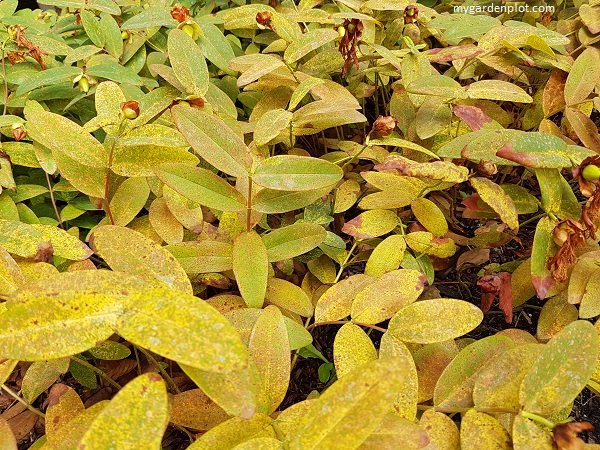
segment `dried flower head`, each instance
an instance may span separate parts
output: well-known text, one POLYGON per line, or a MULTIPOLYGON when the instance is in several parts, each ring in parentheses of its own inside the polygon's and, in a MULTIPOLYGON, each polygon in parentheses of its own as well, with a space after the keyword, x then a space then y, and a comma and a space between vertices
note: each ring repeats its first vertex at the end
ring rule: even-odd
POLYGON ((176 5, 178 6, 173 7, 170 12, 171 16, 180 23, 184 23, 190 19, 190 13, 188 8, 180 5, 176 5))
POLYGON ((271 28, 272 13, 269 11, 264 11, 256 14, 256 21, 260 29, 271 28))
POLYGON ((593 429, 592 423, 587 422, 571 422, 565 423, 557 424, 552 431, 553 433, 553 438, 560 450, 582 450, 585 448, 585 444, 583 440, 577 437, 577 433, 593 429))
POLYGON ((140 112, 139 105, 138 101, 130 100, 131 101, 124 102, 120 104, 121 111, 122 111, 125 118, 132 120, 138 117, 140 112))
POLYGON ((14 123, 11 127, 12 134, 15 140, 15 141, 19 141, 23 139, 26 135, 26 131, 22 123, 14 123))
POLYGON ((415 5, 408 5, 405 10, 404 17, 404 22, 408 24, 412 23, 417 20, 419 12, 418 7, 415 5))
POLYGON ((478 174, 479 174, 486 177, 491 177, 497 174, 498 170, 496 164, 490 161, 486 161, 482 159, 479 163, 477 170, 478 174))
POLYGON ((345 33, 340 33, 341 37, 339 49, 340 52, 345 61, 342 71, 342 77, 346 76, 349 67, 353 61, 358 69, 358 57, 356 53, 357 49, 358 41, 361 38, 364 27, 363 23, 358 19, 353 19, 351 20, 347 19, 338 28, 338 34, 340 27, 345 29, 345 33))
POLYGON ((562 245, 554 256, 549 261, 548 266, 552 273, 552 277, 557 281, 562 282, 566 281, 568 267, 577 262, 577 257, 574 251, 576 247, 585 245, 584 226, 579 222, 567 219, 558 223, 553 232, 553 239, 557 245, 562 245))

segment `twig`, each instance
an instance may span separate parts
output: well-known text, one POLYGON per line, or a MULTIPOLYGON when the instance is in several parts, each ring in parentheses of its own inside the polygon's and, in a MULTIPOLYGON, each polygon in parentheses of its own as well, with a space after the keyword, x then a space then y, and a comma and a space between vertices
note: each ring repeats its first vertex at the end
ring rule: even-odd
POLYGON ((338 321, 331 321, 321 322, 310 325, 307 329, 308 330, 312 329, 318 326, 327 325, 331 325, 338 324, 343 325, 348 323, 352 323, 359 326, 362 326, 374 329, 379 331, 383 333, 387 332, 387 329, 370 324, 362 323, 363 322, 347 321, 340 320, 338 321))
POLYGON ((118 390, 122 389, 122 386, 107 375, 105 372, 84 360, 76 356, 72 356, 71 359, 77 363, 91 370, 97 374, 106 381, 118 390))
POLYGON ((45 173, 47 182, 51 200, 55 214, 57 218, 60 228, 64 228, 58 209, 56 203, 53 192, 49 175, 46 171, 45 173))
POLYGON ((4 390, 12 397, 17 401, 22 404, 30 411, 43 418, 45 418, 45 414, 40 411, 34 407, 32 406, 23 399, 20 397, 13 391, 5 385, 1 385, 0 388, 4 390))
POLYGON ((145 356, 149 363, 154 365, 160 373, 165 379, 171 390, 178 394, 182 393, 172 379, 154 357, 146 350, 141 347, 137 346, 135 347, 145 356))

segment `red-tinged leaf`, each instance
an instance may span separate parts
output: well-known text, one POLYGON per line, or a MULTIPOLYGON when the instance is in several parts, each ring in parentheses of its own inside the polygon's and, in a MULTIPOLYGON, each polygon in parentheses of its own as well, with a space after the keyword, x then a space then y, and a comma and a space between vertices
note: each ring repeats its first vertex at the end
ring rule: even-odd
POLYGON ((600 135, 598 132, 598 128, 594 122, 587 115, 576 109, 568 106, 565 111, 565 115, 569 123, 574 130, 583 145, 589 149, 593 150, 598 153, 600 153, 600 135))
POLYGON ((534 168, 559 168, 570 167, 572 163, 568 155, 567 144, 561 139, 555 136, 549 134, 533 132, 523 132, 512 138, 496 152, 496 156, 516 162, 524 166, 534 168))
POLYGON ((483 49, 471 44, 464 45, 452 46, 441 48, 435 48, 427 51, 426 54, 430 62, 438 63, 445 62, 450 62, 456 60, 460 60, 475 57, 485 52, 483 49))
POLYGON ((504 312, 505 318, 506 323, 511 323, 513 315, 513 300, 512 291, 511 274, 508 272, 501 272, 499 275, 501 282, 499 297, 499 303, 500 309, 504 312))
POLYGON ((481 129, 486 123, 490 123, 494 120, 488 116, 479 108, 475 106, 465 105, 459 105, 454 106, 453 111, 454 115, 455 115, 461 119, 474 131, 481 129))
POLYGON ((397 225, 399 221, 398 217, 393 211, 381 209, 374 209, 363 213, 351 220, 345 223, 342 229, 342 232, 360 239, 369 239, 386 234, 393 230, 397 225))
POLYGON ((554 221, 548 217, 543 217, 538 223, 534 238, 531 261, 531 281, 539 298, 543 300, 554 283, 554 280, 548 267, 548 261, 556 251, 557 247, 552 238, 552 233, 556 225, 556 221, 554 221))
POLYGON ((565 84, 567 77, 567 73, 560 69, 556 68, 552 71, 544 89, 542 99, 542 107, 545 117, 549 117, 557 112, 562 111, 565 105, 565 99, 564 94, 565 84))

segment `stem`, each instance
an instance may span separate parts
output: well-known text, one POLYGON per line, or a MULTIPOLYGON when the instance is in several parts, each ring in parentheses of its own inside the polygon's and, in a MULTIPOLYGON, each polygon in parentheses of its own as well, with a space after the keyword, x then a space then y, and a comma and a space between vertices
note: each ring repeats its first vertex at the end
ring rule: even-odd
POLYGON ((20 397, 13 391, 5 385, 1 385, 0 388, 4 390, 12 397, 17 401, 22 404, 30 411, 43 418, 45 418, 45 414, 40 411, 26 402, 25 400, 20 397))
POLYGON ((334 281, 334 284, 338 282, 342 274, 342 273, 346 266, 349 260, 352 255, 352 253, 356 247, 359 241, 355 241, 344 261, 340 266, 340 268, 338 272, 334 281))
POLYGON ((118 390, 122 389, 122 386, 111 378, 102 370, 89 363, 85 360, 78 357, 72 356, 71 359, 85 367, 91 370, 97 374, 103 379, 118 390))
POLYGON ((47 182, 51 200, 55 214, 57 218, 60 227, 64 229, 64 228, 56 203, 53 192, 49 175, 46 171, 45 173, 47 182))
POLYGON ((252 228, 251 218, 252 216, 252 183, 253 185, 252 177, 249 177, 248 193, 247 202, 246 220, 246 224, 247 232, 250 232, 252 228))
POLYGON ((104 204, 107 214, 112 225, 115 225, 114 216, 113 218, 112 212, 110 208, 108 197, 109 191, 109 184, 110 180, 112 163, 115 146, 116 146, 117 139, 116 137, 113 141, 109 155, 109 158, 106 178, 105 181, 104 200, 104 204))
POLYGON ((425 410, 432 409, 437 412, 446 413, 465 413, 470 410, 474 410, 478 412, 493 414, 501 414, 499 413, 513 414, 515 415, 521 413, 517 410, 506 408, 472 408, 464 407, 466 408, 454 407, 438 407, 426 405, 417 405, 417 410, 425 410))
POLYGON ((6 115, 7 111, 8 95, 8 86, 6 78, 5 55, 4 51, 5 47, 7 41, 4 41, 2 45, 0 58, 1 56, 1 65, 4 84, 4 100, 3 111, 2 116, 6 115))
MULTIPOLYGON (((291 364, 290 370, 291 372, 294 368, 297 362, 299 355, 299 350, 295 350, 294 353, 294 355, 291 364)), ((304 327, 304 328, 308 330, 309 326, 309 323, 311 319, 311 317, 308 317, 306 320, 304 327)))
POLYGON ((339 320, 340 321, 329 321, 316 323, 311 325, 307 327, 307 331, 308 330, 312 329, 318 326, 327 325, 339 324, 344 325, 342 324, 352 323, 356 325, 366 327, 377 330, 383 333, 387 332, 387 329, 370 324, 360 322, 339 320))
POLYGON ((152 355, 146 350, 141 347, 136 346, 141 353, 145 356, 149 363, 153 364, 159 371, 160 373, 165 379, 171 390, 178 394, 181 394, 181 392, 172 379, 152 355))
POLYGON ((532 413, 522 410, 519 414, 523 417, 528 418, 542 425, 551 429, 555 428, 555 424, 547 419, 536 414, 532 413))

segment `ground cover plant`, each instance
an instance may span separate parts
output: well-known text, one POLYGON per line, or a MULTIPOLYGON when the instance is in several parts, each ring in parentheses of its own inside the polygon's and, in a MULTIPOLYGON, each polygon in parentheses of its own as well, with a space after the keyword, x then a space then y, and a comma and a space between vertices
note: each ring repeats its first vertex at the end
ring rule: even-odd
POLYGON ((600 394, 599 334, 600 330, 600 134, 600 4, 595 0, 529 4, 545 10, 470 14, 451 2, 394 0, 270 0, 268 4, 241 1, 99 0, 44 0, 54 10, 17 10, 17 0, 0 2, 0 133, 0 448, 5 449, 439 449, 599 449, 577 435, 600 424, 573 420, 573 404, 582 391, 600 394), (524 327, 531 310, 538 320, 524 327), (489 325, 499 316, 506 326, 489 325))

